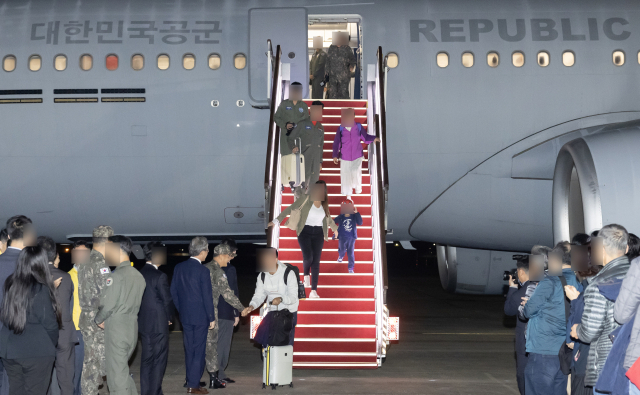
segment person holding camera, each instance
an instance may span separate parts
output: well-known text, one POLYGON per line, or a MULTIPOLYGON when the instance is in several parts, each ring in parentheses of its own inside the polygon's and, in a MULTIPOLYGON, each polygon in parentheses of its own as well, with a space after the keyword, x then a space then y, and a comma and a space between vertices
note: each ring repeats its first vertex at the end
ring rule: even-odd
MULTIPOLYGON (((518 312, 518 308, 524 300, 529 283, 529 264, 526 255, 517 260, 517 268, 515 273, 509 275, 509 287, 504 306, 504 311, 507 316, 518 316, 518 312)), ((519 391, 521 395, 525 395, 525 388, 524 373, 528 358, 526 351, 526 341, 525 337, 526 321, 518 317, 516 325, 515 335, 516 368, 517 372, 516 376, 519 391)))

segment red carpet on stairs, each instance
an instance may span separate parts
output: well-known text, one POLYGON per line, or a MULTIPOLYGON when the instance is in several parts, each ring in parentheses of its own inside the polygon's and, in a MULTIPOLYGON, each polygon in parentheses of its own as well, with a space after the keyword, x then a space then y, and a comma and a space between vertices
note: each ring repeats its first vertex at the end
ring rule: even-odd
MULTIPOLYGON (((356 369, 377 368, 373 260, 371 218, 371 192, 366 147, 363 165, 362 194, 351 196, 363 219, 363 225, 358 227, 358 239, 355 245, 355 274, 349 274, 346 255, 342 263, 338 263, 338 240, 332 240, 324 243, 317 292, 321 299, 307 299, 300 302, 294 347, 294 368, 315 369, 356 369)), ((356 121, 367 127, 367 100, 323 100, 324 106, 322 123, 325 128, 324 158, 320 178, 328 184, 331 214, 334 218, 340 214, 340 204, 346 197, 341 195, 339 167, 332 162, 332 145, 340 120, 341 108, 356 108, 356 121)), ((279 260, 298 266, 303 277, 302 255, 294 231, 281 227, 279 238, 279 260)), ((282 198, 282 211, 294 202, 293 195, 287 187, 282 198)), ((311 100, 305 100, 306 104, 311 105, 311 100)))

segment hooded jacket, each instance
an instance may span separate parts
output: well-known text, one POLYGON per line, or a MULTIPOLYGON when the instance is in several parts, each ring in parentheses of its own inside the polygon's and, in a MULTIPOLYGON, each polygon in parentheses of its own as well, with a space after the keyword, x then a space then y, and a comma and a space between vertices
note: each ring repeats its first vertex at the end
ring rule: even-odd
POLYGON ((584 298, 585 306, 581 323, 577 329, 578 338, 583 342, 591 344, 587 361, 587 370, 585 380, 585 386, 594 386, 603 367, 613 344, 608 335, 620 325, 614 320, 614 302, 608 299, 600 293, 598 286, 602 283, 614 279, 624 278, 629 270, 629 262, 627 256, 622 256, 611 261, 596 275, 586 289, 584 298))

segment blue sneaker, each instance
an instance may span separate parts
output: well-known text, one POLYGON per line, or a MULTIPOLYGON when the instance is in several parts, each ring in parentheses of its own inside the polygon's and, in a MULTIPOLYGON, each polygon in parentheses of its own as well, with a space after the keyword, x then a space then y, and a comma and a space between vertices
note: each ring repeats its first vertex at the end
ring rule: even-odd
POLYGON ((341 263, 343 260, 342 256, 341 258, 340 256, 337 260, 337 262, 341 263))

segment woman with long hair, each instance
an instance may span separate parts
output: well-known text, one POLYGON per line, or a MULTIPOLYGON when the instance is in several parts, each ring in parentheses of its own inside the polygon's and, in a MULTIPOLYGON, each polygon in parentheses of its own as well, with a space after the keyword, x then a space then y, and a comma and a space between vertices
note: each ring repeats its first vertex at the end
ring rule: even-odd
POLYGON ((56 354, 56 347, 61 320, 60 312, 54 293, 55 287, 48 269, 48 259, 45 251, 39 246, 25 247, 20 253, 15 271, 4 283, 4 296, 0 318, 3 324, 0 334, 0 355, 9 379, 10 395, 41 395, 46 393, 49 383, 56 354))
POLYGON ((318 278, 320 270, 320 263, 321 255, 324 243, 328 238, 328 228, 332 229, 335 234, 338 228, 330 214, 329 207, 328 190, 325 181, 319 180, 313 186, 310 194, 305 197, 301 197, 281 213, 274 221, 269 223, 270 227, 277 223, 281 222, 294 210, 300 210, 300 215, 296 230, 299 244, 303 255, 304 277, 305 287, 311 287, 310 298, 319 298, 317 291, 318 278))

